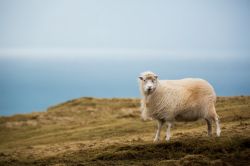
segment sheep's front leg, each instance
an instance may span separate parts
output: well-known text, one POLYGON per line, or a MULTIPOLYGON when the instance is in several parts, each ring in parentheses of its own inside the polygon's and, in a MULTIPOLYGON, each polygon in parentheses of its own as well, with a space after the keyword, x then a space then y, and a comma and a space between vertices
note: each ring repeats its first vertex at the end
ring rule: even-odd
POLYGON ((158 142, 160 139, 160 134, 162 127, 164 123, 164 122, 160 120, 156 121, 158 122, 158 126, 156 134, 154 140, 154 142, 158 142))
POLYGON ((172 124, 170 123, 168 123, 168 125, 166 133, 166 141, 169 141, 170 139, 170 135, 171 137, 170 132, 170 131, 172 124))

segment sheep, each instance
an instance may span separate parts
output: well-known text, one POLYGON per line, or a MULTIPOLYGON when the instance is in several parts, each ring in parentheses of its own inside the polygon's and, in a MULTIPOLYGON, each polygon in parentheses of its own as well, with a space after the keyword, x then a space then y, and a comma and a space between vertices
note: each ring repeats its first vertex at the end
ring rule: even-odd
POLYGON ((215 110, 216 96, 215 92, 212 86, 206 81, 202 79, 196 78, 186 78, 178 80, 159 80, 157 75, 150 71, 141 73, 139 77, 139 86, 142 98, 141 101, 141 116, 144 120, 148 119, 152 119, 157 120, 158 126, 154 140, 154 142, 158 142, 160 139, 160 132, 164 123, 167 123, 168 125, 166 133, 166 141, 170 141, 170 130, 173 122, 177 121, 195 121, 199 119, 205 119, 207 126, 207 133, 210 137, 212 133, 212 121, 216 122, 216 133, 219 138, 220 134, 220 129, 219 118, 215 110))

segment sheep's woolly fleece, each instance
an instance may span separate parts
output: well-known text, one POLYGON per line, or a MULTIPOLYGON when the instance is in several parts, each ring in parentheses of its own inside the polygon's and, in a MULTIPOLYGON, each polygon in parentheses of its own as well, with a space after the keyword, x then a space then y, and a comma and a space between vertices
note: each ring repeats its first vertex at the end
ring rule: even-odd
MULTIPOLYGON (((209 116, 209 110, 212 110, 214 106, 216 100, 216 96, 212 86, 206 81, 201 79, 191 78, 185 78, 187 79, 175 80, 157 80, 157 88, 150 94, 145 94, 144 89, 143 91, 144 82, 140 80, 139 81, 140 90, 142 95, 141 105, 142 113, 142 118, 146 119, 150 118, 168 121, 183 120, 190 121, 209 116)), ((144 79, 151 79, 156 75, 152 72, 148 71, 141 74, 144 79)))

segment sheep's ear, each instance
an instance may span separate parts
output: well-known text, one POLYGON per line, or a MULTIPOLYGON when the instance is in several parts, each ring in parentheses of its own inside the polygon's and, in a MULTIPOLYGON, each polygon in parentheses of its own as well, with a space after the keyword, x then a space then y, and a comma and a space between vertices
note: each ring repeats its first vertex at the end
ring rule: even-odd
POLYGON ((143 77, 141 76, 137 77, 141 80, 143 80, 143 77))

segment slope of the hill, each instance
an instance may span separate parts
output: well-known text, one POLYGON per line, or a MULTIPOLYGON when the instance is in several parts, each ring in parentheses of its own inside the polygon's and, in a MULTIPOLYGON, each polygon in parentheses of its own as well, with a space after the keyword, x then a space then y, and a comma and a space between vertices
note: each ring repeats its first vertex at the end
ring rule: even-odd
POLYGON ((152 121, 143 122, 140 118, 139 105, 139 99, 111 99, 81 98, 73 100, 51 107, 45 112, 34 113, 7 117, 0 117, 0 165, 250 165, 250 97, 244 96, 239 97, 219 97, 216 108, 221 120, 221 126, 222 130, 221 137, 217 138, 214 133, 210 138, 206 136, 206 126, 205 122, 201 120, 196 122, 182 123, 176 123, 172 129, 172 137, 170 142, 165 142, 163 137, 166 131, 162 131, 162 141, 156 144, 152 142, 155 132, 156 126, 156 122, 152 121))

